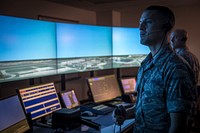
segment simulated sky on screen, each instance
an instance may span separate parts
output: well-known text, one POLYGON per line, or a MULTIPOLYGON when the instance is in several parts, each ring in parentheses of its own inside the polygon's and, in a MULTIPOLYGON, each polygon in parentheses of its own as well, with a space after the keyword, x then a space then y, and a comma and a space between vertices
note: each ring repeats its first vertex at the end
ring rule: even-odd
POLYGON ((134 28, 118 27, 113 27, 113 55, 127 55, 144 54, 148 54, 150 52, 147 46, 145 46, 141 44, 140 43, 139 29, 138 28, 134 28))
POLYGON ((65 58, 82 57, 101 56, 111 56, 112 54, 112 27, 100 26, 83 25, 79 24, 71 24, 57 23, 57 52, 58 58, 65 58))
POLYGON ((18 18, 12 17, 0 16, 0 61, 4 61, 23 60, 46 59, 51 58, 56 58, 56 42, 55 27, 55 23, 51 22, 42 21, 29 19, 18 18))
POLYGON ((4 16, 0 16, 0 61, 6 61, 29 60, 41 59, 62 58, 68 58, 102 56, 123 55, 146 54, 150 53, 148 47, 144 46, 140 44, 139 29, 137 28, 116 27, 98 26, 78 24, 73 24, 59 23, 43 21, 28 19, 12 17, 4 16))

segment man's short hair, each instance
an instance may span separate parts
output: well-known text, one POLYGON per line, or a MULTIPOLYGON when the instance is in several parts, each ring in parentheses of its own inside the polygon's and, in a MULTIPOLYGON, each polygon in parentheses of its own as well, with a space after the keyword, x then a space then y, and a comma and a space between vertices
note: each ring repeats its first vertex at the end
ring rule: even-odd
POLYGON ((166 29, 164 30, 169 31, 174 27, 175 23, 175 17, 173 11, 172 13, 172 9, 171 11, 168 7, 162 6, 155 5, 147 7, 144 11, 151 10, 157 11, 162 15, 168 17, 168 22, 167 23, 163 25, 163 29, 166 29))
POLYGON ((179 34, 180 38, 181 36, 181 41, 186 42, 188 37, 188 34, 186 30, 184 29, 177 29, 173 31, 178 34, 179 34))

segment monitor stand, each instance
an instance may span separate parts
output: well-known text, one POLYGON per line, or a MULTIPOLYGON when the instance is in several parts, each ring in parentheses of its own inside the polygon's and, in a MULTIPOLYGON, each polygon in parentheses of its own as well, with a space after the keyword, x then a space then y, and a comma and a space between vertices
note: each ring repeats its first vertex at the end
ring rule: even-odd
POLYGON ((46 128, 51 128, 52 124, 51 121, 51 117, 47 116, 42 117, 40 120, 37 120, 33 122, 33 126, 36 126, 46 128))

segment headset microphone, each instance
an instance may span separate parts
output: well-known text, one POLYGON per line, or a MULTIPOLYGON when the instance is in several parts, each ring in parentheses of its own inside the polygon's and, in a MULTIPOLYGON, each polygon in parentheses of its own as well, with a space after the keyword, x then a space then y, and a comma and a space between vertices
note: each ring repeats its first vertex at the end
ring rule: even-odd
POLYGON ((166 29, 158 29, 160 30, 155 30, 148 32, 147 31, 147 35, 151 35, 150 34, 162 31, 166 31, 166 29))
POLYGON ((160 29, 158 30, 154 30, 149 32, 145 32, 147 33, 143 35, 148 37, 150 37, 148 36, 154 33, 162 31, 166 31, 166 29, 160 29))

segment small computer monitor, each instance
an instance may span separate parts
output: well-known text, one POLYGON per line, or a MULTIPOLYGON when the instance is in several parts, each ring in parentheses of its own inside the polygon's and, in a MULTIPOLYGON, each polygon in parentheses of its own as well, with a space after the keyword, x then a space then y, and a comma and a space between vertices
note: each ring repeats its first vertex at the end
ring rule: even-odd
POLYGON ((136 77, 130 77, 128 78, 121 78, 120 80, 122 87, 123 93, 125 94, 129 93, 133 93, 137 92, 136 89, 136 77))
POLYGON ((64 107, 69 108, 67 109, 71 109, 79 106, 80 105, 79 101, 78 101, 74 90, 70 90, 72 91, 66 91, 60 92, 61 100, 63 103, 64 107))
POLYGON ((31 131, 31 127, 29 125, 22 107, 19 99, 17 95, 13 96, 11 96, 11 97, 0 100, 0 132, 3 133, 14 133, 14 132, 18 133, 22 133, 31 131))
POLYGON ((46 83, 48 84, 44 84, 30 87, 17 90, 22 103, 24 109, 27 114, 31 113, 30 114, 32 120, 35 120, 52 113, 53 112, 61 109, 61 105, 55 88, 54 83, 46 83))
POLYGON ((107 76, 97 77, 89 78, 88 81, 89 87, 91 91, 93 98, 94 102, 98 103, 103 102, 104 102, 115 99, 116 98, 121 96, 121 93, 118 82, 115 76, 116 75, 105 75, 107 76))

